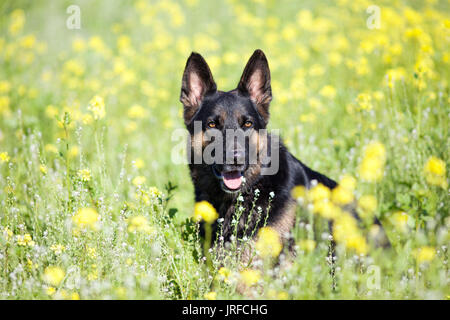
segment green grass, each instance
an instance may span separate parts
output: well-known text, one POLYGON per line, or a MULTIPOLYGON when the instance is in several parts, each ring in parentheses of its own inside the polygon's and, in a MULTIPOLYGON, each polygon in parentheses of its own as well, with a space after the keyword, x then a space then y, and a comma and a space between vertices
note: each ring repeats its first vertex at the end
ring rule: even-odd
POLYGON ((448 173, 441 170, 433 184, 424 167, 431 156, 439 158, 449 167, 449 10, 447 1, 382 2, 380 30, 366 27, 368 1, 273 1, 127 1, 113 4, 109 1, 76 1, 81 9, 81 30, 66 29, 67 8, 74 1, 2 1, 0 12, 0 155, 0 182, 0 299, 203 299, 207 292, 216 292, 218 299, 238 299, 243 297, 235 288, 242 281, 234 250, 229 252, 229 281, 220 278, 216 259, 211 269, 202 257, 196 224, 191 221, 194 207, 193 190, 187 166, 171 161, 174 147, 181 142, 172 140, 173 130, 183 128, 182 107, 178 100, 184 63, 192 50, 205 56, 221 91, 235 88, 248 58, 257 47, 265 50, 271 69, 273 95, 270 129, 279 129, 290 151, 309 166, 337 180, 345 174, 357 177, 355 196, 374 195, 378 203, 375 213, 383 223, 393 246, 391 250, 370 248, 367 256, 359 256, 339 244, 334 277, 330 276, 325 220, 299 207, 294 237, 299 248, 289 267, 279 268, 265 262, 259 282, 245 295, 252 298, 325 299, 449 299, 448 280, 449 212, 448 173), (358 169, 366 146, 374 140, 383 143, 387 154, 382 179, 376 182, 363 181, 358 169), (100 217, 94 228, 79 229, 72 218, 82 208, 94 208, 100 217), (106 117, 94 121, 88 105, 95 95, 104 97, 106 117), (314 250, 300 250, 305 239, 316 240, 314 250), (133 216, 148 221, 133 232, 133 216), (399 212, 407 214, 407 223, 402 225, 399 212), (135 177, 145 177, 145 183, 138 187, 135 177), (84 180, 79 170, 90 170, 84 180), (62 274, 47 268, 58 267, 62 274), (28 233, 33 242, 22 238, 28 233))

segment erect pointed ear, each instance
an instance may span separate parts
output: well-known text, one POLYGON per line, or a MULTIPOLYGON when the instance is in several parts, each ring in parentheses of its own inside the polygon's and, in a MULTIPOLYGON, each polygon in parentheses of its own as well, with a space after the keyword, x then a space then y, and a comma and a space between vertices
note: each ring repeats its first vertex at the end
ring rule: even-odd
POLYGON ((270 70, 269 69, 268 62, 263 51, 258 49, 253 53, 246 66, 242 75, 237 89, 239 93, 250 97, 250 98, 255 104, 259 113, 267 123, 269 119, 269 105, 272 99, 270 70))
POLYGON ((205 60, 200 54, 193 52, 190 56, 187 61, 182 80, 182 85, 180 99, 184 106, 184 116, 185 124, 188 125, 191 121, 194 115, 200 107, 205 96, 216 92, 217 88, 209 67, 205 60))

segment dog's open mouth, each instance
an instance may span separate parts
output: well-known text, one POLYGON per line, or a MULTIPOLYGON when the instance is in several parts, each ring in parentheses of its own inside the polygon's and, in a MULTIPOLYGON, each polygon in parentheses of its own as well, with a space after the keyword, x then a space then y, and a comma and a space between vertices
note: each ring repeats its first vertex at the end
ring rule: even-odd
POLYGON ((214 174, 221 182, 222 189, 227 192, 237 192, 241 188, 243 181, 243 175, 242 171, 234 170, 236 171, 219 172, 215 166, 213 166, 212 169, 214 174))
POLYGON ((223 182, 228 189, 232 190, 236 190, 240 188, 242 183, 242 173, 239 171, 230 171, 232 172, 227 172, 223 173, 223 182))

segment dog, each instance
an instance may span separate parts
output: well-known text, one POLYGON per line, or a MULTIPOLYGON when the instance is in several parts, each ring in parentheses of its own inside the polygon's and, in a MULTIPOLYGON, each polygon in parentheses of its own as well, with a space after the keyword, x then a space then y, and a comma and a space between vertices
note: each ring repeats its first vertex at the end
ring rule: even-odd
MULTIPOLYGON (((227 92, 218 90, 208 64, 200 54, 193 52, 188 59, 183 73, 180 100, 184 108, 184 121, 190 137, 188 146, 189 168, 195 191, 195 201, 207 201, 216 209, 221 221, 220 240, 225 243, 231 241, 234 232, 238 238, 255 236, 255 231, 265 225, 272 227, 277 231, 284 243, 289 243, 289 235, 296 222, 296 201, 291 194, 293 187, 301 185, 308 189, 315 181, 331 189, 338 185, 335 181, 320 173, 313 170, 296 158, 274 134, 263 135, 269 120, 269 108, 272 97, 270 69, 266 57, 262 50, 256 50, 248 61, 236 89, 227 92), (205 161, 202 154, 214 142, 224 149, 223 155, 215 155, 215 161, 205 161), (235 213, 237 200, 244 209, 235 231, 232 223, 235 213), (245 137, 245 143, 237 141, 236 137, 228 138, 227 131, 241 131, 245 137), (273 163, 273 159, 277 160, 277 170, 269 174, 263 174, 273 163), (250 162, 250 151, 253 147, 258 155, 256 161, 250 162), (204 137, 213 131, 220 134, 209 140, 204 137), (263 209, 254 214, 249 213, 256 208, 263 209), (218 141, 221 133, 222 141, 218 141), (195 157, 200 160, 196 162, 195 157)), ((217 233, 217 222, 212 229, 217 233)))

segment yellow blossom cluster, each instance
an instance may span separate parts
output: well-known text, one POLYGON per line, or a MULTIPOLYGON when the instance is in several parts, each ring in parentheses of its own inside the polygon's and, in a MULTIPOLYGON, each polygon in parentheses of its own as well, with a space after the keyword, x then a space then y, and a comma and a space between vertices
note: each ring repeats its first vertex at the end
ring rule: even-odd
POLYGON ((209 202, 205 201, 200 201, 195 204, 194 213, 194 218, 197 222, 202 220, 208 223, 212 223, 218 218, 218 214, 216 210, 209 202))
POLYGON ((138 188, 136 191, 135 196, 136 199, 145 205, 149 205, 152 201, 159 199, 162 199, 163 194, 158 188, 153 186, 148 188, 144 188, 139 184, 137 184, 138 188))
POLYGON ((139 216, 135 216, 128 219, 128 231, 131 232, 140 232, 148 234, 151 234, 155 232, 155 229, 149 225, 149 223, 146 217, 141 215, 137 215, 139 216))
POLYGON ((4 152, 0 153, 0 161, 1 163, 5 163, 9 162, 10 158, 7 152, 4 152))
POLYGON ((62 268, 55 266, 50 266, 46 268, 45 267, 43 278, 46 282, 53 286, 57 286, 61 283, 65 276, 65 272, 62 268))
POLYGON ((100 96, 95 96, 90 100, 88 109, 92 112, 94 119, 97 120, 104 118, 106 114, 105 107, 104 99, 100 96))
MULTIPOLYGON (((292 196, 297 200, 301 199, 302 201, 312 205, 312 212, 322 217, 333 221, 333 236, 337 243, 343 244, 347 248, 353 250, 359 254, 367 254, 368 250, 368 245, 366 240, 357 224, 356 219, 344 208, 354 202, 354 194, 356 186, 356 179, 349 175, 344 175, 337 186, 331 190, 323 184, 319 183, 314 186, 309 190, 302 186, 296 186, 292 191, 292 196)), ((364 196, 360 198, 360 207, 364 210, 372 212, 375 210, 373 202, 374 196, 364 196)), ((312 251, 315 246, 314 240, 304 240, 298 244, 300 248, 305 251, 312 251)), ((375 208, 376 206, 376 198, 375 200, 375 208)))
POLYGON ((384 168, 386 160, 386 150, 383 144, 379 142, 372 142, 367 145, 364 151, 363 158, 358 169, 358 172, 362 179, 369 182, 375 182, 381 180, 383 176, 384 172, 384 168))
POLYGON ((240 278, 242 282, 243 283, 247 286, 250 287, 258 283, 261 278, 261 272, 258 270, 250 269, 246 269, 240 272, 240 278))
POLYGON ((84 182, 89 182, 91 179, 91 173, 89 169, 79 169, 77 173, 78 177, 84 182))
POLYGON ((80 208, 77 212, 72 218, 73 223, 78 227, 84 229, 98 230, 98 225, 99 215, 95 209, 88 207, 84 208, 80 208))
POLYGON ((446 166, 444 161, 432 155, 427 161, 424 166, 423 170, 426 180, 430 185, 434 185, 439 186, 446 189, 448 185, 446 174, 446 166))
POLYGON ((17 244, 20 246, 28 246, 32 247, 36 244, 35 243, 33 240, 31 235, 27 233, 28 234, 21 235, 17 235, 16 238, 17 244))
POLYGON ((258 254, 263 258, 268 257, 277 257, 280 253, 282 249, 282 244, 280 236, 276 230, 270 227, 264 227, 259 230, 257 236, 257 240, 255 244, 255 248, 258 254))

